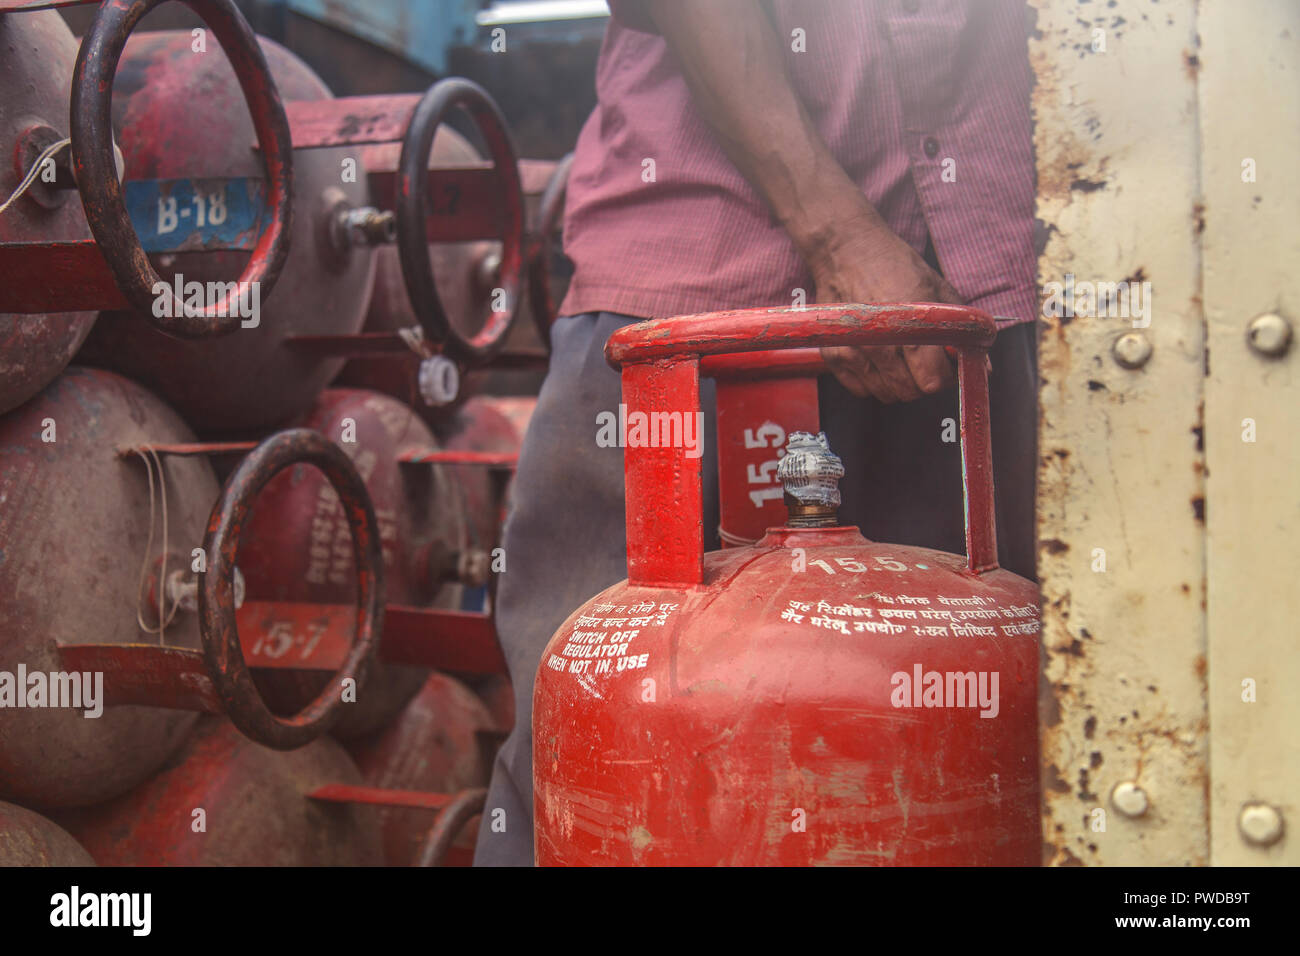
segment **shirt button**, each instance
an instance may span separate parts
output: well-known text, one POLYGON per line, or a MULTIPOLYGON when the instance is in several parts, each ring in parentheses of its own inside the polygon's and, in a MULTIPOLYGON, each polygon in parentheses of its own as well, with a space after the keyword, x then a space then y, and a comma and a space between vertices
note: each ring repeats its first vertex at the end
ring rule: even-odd
POLYGON ((927 157, 934 158, 938 154, 940 146, 938 140, 931 136, 925 138, 923 145, 924 151, 927 157))

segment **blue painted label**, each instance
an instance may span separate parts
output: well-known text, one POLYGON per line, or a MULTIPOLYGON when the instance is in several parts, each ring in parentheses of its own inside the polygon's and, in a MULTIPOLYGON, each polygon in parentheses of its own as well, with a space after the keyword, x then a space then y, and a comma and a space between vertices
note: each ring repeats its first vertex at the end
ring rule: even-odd
POLYGON ((209 178, 205 179, 142 180, 124 182, 124 188, 129 216, 143 248, 147 253, 217 250, 252 250, 268 214, 265 199, 265 181, 260 178, 209 178))

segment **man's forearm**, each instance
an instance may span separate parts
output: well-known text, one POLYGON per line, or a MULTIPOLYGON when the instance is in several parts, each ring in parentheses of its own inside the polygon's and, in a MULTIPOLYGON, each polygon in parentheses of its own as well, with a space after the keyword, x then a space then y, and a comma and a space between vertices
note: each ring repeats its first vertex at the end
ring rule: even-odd
MULTIPOLYGON (((810 268, 818 302, 962 301, 958 293, 903 240, 895 234, 831 154, 792 87, 785 68, 784 42, 756 0, 646 0, 646 7, 679 62, 696 107, 731 161, 764 198, 810 268)), ((832 372, 852 392, 886 402, 911 400, 951 385, 954 374, 941 347, 827 349, 823 353, 832 372)))
POLYGON ((681 66, 696 106, 732 163, 762 195, 813 271, 831 265, 848 237, 858 244, 875 232, 891 233, 875 209, 832 156, 793 89, 785 70, 783 43, 757 0, 646 0, 649 12, 681 66))

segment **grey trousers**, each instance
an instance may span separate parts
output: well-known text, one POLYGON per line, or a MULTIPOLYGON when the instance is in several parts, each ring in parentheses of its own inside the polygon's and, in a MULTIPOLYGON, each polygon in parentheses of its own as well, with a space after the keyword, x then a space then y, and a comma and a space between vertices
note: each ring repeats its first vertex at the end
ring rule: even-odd
MULTIPOLYGON (((604 362, 604 342, 616 328, 638 320, 606 312, 559 318, 552 328, 552 360, 522 447, 504 534, 506 568, 499 578, 496 599, 497 624, 516 699, 516 725, 497 754, 477 844, 475 865, 531 865, 534 860, 531 715, 534 680, 544 647, 569 614, 596 593, 626 577, 623 450, 596 446, 597 414, 617 410, 621 395, 619 375, 604 362)), ((820 382, 821 420, 833 451, 844 460, 842 523, 857 524, 870 539, 964 551, 961 467, 958 445, 943 441, 944 419, 957 416, 955 392, 888 407, 853 395, 828 376, 820 382)), ((1000 334, 992 352, 991 405, 1000 556, 1004 566, 1031 578, 1034 570, 1034 478, 1036 466, 1036 345, 1033 326, 1019 326, 1000 334)), ((703 461, 705 550, 718 548, 716 420, 712 381, 701 380, 706 439, 703 461)))

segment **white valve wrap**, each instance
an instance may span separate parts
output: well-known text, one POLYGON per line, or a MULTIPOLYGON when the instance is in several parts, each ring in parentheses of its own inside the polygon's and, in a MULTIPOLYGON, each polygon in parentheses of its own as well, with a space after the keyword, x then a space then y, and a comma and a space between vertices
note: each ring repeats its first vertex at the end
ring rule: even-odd
POLYGON ((789 435, 785 454, 778 467, 778 476, 785 491, 802 504, 838 507, 841 501, 837 482, 845 473, 841 460, 830 451, 825 434, 820 432, 815 436, 808 432, 796 431, 789 435))
POLYGON ((421 397, 425 404, 434 407, 450 404, 456 400, 459 387, 459 373, 455 362, 441 355, 436 355, 422 360, 418 368, 417 383, 421 397))

